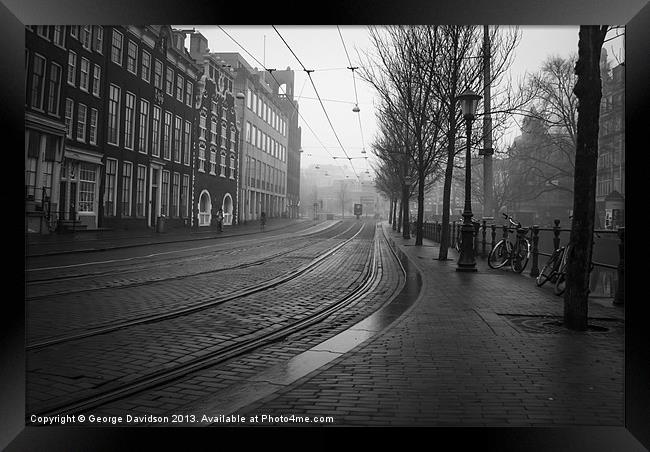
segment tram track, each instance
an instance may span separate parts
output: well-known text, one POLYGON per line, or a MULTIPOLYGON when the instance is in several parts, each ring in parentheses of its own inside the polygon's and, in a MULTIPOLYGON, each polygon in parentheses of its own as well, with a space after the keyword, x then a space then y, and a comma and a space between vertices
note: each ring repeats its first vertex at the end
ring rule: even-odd
MULTIPOLYGON (((109 289, 123 289, 142 286, 195 277, 215 273, 252 267, 262 265, 289 254, 293 252, 299 251, 315 245, 314 243, 307 243, 307 244, 282 251, 266 257, 252 261, 230 266, 221 267, 214 269, 202 270, 166 277, 155 277, 148 279, 119 283, 113 281, 109 281, 100 286, 73 289, 62 291, 53 291, 35 295, 26 295, 26 301, 44 300, 62 296, 109 289)), ((135 273, 155 269, 158 274, 163 271, 157 264, 143 269, 126 269, 121 272, 107 272, 103 275, 107 275, 114 276, 126 273, 135 273)), ((326 237, 325 240, 331 240, 343 236, 355 226, 353 225, 332 237, 326 237)), ((206 256, 205 259, 214 259, 216 256, 206 256)), ((182 263, 176 262, 172 266, 177 267, 182 263)), ((73 276, 66 279, 69 280, 77 280, 73 276)), ((96 278, 102 275, 95 275, 92 277, 96 278)), ((60 280, 49 282, 62 282, 60 280)))
MULTIPOLYGON (((206 251, 198 256, 194 255, 183 257, 172 257, 159 259, 154 262, 136 263, 131 266, 121 269, 111 269, 99 271, 73 274, 66 274, 36 279, 29 279, 26 283, 32 286, 67 281, 72 281, 109 275, 114 275, 141 271, 154 268, 158 269, 162 266, 171 264, 175 266, 179 264, 204 259, 215 258, 213 252, 206 251)), ((26 273, 53 270, 64 268, 70 268, 93 265, 112 264, 121 264, 127 262, 159 256, 163 254, 170 254, 214 248, 224 244, 218 243, 195 248, 169 251, 106 261, 83 263, 60 266, 26 269, 26 273)), ((278 237, 262 237, 264 238, 248 239, 238 242, 236 247, 216 250, 220 255, 237 254, 278 243, 278 237), (257 242, 257 245, 240 247, 244 242, 257 242)), ((309 238, 316 238, 322 234, 326 236, 340 228, 344 223, 338 222, 326 228, 309 233, 300 232, 296 234, 286 234, 285 240, 289 240, 297 236, 309 238)))
MULTIPOLYGON (((308 263, 289 273, 221 297, 217 297, 189 306, 168 310, 162 313, 141 316, 85 330, 76 334, 71 334, 41 339, 27 345, 26 350, 30 351, 54 345, 99 335, 143 324, 162 321, 201 311, 227 302, 241 298, 275 287, 293 280, 316 267, 358 236, 365 228, 365 222, 354 235, 313 259, 308 263)), ((339 235, 344 235, 357 225, 353 224, 339 235)))
MULTIPOLYGON (((356 280, 357 287, 341 298, 301 318, 294 319, 276 328, 263 328, 254 332, 241 336, 233 343, 197 356, 193 353, 181 364, 170 367, 166 366, 135 378, 127 382, 122 382, 105 390, 77 398, 76 400, 53 404, 41 410, 40 415, 71 414, 78 413, 116 401, 133 394, 162 385, 191 373, 223 362, 250 352, 261 347, 274 343, 324 320, 335 313, 362 299, 374 289, 381 279, 380 241, 375 229, 372 238, 372 243, 369 256, 360 275, 356 280)), ((331 252, 328 257, 361 233, 363 226, 354 236, 331 252)), ((267 290, 271 287, 259 287, 257 291, 267 290)), ((302 273, 308 272, 309 268, 303 268, 302 273)))

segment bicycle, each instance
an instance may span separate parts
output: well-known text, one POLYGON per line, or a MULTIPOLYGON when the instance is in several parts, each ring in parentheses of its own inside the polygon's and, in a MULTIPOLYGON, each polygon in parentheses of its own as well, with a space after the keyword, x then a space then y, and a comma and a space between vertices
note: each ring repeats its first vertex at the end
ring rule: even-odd
POLYGON ((526 266, 530 256, 530 241, 524 236, 528 232, 528 228, 523 228, 521 223, 513 221, 512 217, 503 212, 504 217, 516 228, 517 237, 514 244, 506 238, 501 239, 490 252, 488 258, 488 264, 490 268, 497 269, 509 264, 513 272, 518 273, 522 273, 526 266))
MULTIPOLYGON (((566 288, 566 276, 568 261, 570 257, 571 244, 569 243, 564 251, 556 274, 555 279, 554 293, 559 296, 563 294, 566 288)), ((590 261, 589 266, 589 273, 591 273, 594 267, 593 261, 590 261)), ((595 233, 596 237, 600 238, 599 234, 595 233)), ((594 240, 592 240, 592 250, 594 245, 594 240)))
POLYGON ((568 244, 567 247, 563 246, 555 250, 543 267, 536 279, 536 283, 538 287, 543 286, 547 281, 551 281, 552 283, 556 283, 560 270, 564 268, 562 263, 565 262, 565 256, 567 252, 568 244))

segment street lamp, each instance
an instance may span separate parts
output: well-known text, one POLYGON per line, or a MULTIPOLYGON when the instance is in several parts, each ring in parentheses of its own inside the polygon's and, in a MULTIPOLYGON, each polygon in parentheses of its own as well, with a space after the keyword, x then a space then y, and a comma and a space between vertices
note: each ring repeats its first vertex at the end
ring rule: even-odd
POLYGON ((466 122, 467 131, 466 146, 465 196, 465 202, 463 214, 462 237, 462 243, 456 271, 463 272, 477 272, 473 243, 474 227, 471 220, 473 215, 471 208, 471 126, 472 122, 475 118, 478 102, 483 97, 468 89, 458 96, 463 116, 466 122))

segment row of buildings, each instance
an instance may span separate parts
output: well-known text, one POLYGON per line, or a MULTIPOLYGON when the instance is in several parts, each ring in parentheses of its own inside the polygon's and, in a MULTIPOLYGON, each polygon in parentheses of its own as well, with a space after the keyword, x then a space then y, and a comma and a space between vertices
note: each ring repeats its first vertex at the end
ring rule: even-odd
POLYGON ((201 227, 211 225, 217 212, 222 209, 226 225, 258 219, 263 210, 269 217, 296 216, 299 199, 300 137, 297 102, 293 100, 294 73, 289 69, 269 74, 251 67, 239 54, 210 52, 205 36, 193 30, 179 30, 166 26, 27 26, 26 31, 25 68, 25 188, 27 232, 46 233, 56 228, 103 228, 122 229, 155 228, 163 217, 167 227, 201 227))

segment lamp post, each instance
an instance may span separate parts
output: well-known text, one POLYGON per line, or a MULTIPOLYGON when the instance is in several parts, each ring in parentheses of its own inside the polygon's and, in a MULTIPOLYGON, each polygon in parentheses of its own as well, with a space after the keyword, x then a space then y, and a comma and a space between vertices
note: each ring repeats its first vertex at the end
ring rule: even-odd
POLYGON ((478 102, 481 98, 481 96, 468 89, 458 96, 464 118, 466 122, 467 131, 466 146, 465 196, 465 202, 463 214, 462 237, 462 243, 456 271, 463 272, 475 272, 477 271, 474 253, 473 241, 474 227, 471 220, 473 215, 471 208, 471 128, 472 122, 475 118, 478 102))

